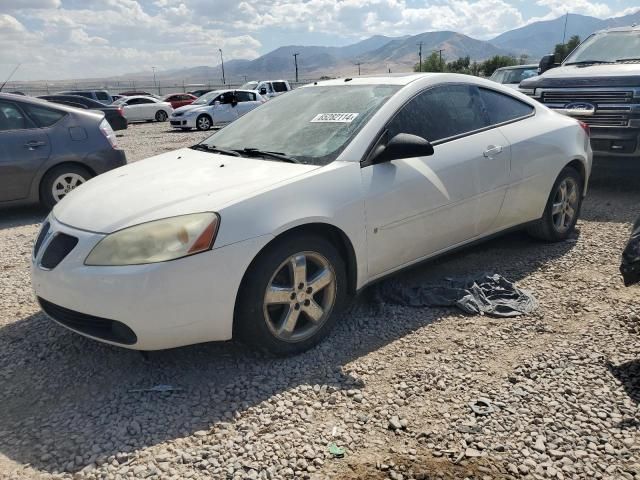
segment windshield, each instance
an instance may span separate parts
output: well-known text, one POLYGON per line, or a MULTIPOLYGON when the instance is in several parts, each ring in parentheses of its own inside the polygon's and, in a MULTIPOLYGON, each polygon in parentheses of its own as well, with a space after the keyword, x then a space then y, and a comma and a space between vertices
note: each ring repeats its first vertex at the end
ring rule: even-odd
POLYGON ((258 82, 256 81, 251 81, 244 84, 239 89, 254 90, 257 88, 258 84, 258 82))
POLYGON ((203 142, 208 145, 231 150, 241 150, 245 148, 252 148, 272 152, 277 152, 296 159, 300 162, 318 165, 326 165, 335 160, 348 144, 373 115, 400 87, 392 85, 339 85, 302 88, 271 100, 222 129, 203 142))
POLYGON ((205 105, 207 104, 217 96, 220 94, 220 91, 213 91, 202 95, 202 96, 198 97, 191 105, 205 105))
POLYGON ((504 77, 501 83, 508 84, 519 84, 523 80, 537 75, 537 67, 532 68, 516 69, 508 70, 504 71, 504 77))
POLYGON ((614 62, 618 60, 631 59, 640 57, 640 31, 628 31, 626 32, 610 32, 593 35, 588 38, 580 45, 576 49, 573 53, 568 56, 564 63, 566 65, 574 63, 589 62, 614 62))

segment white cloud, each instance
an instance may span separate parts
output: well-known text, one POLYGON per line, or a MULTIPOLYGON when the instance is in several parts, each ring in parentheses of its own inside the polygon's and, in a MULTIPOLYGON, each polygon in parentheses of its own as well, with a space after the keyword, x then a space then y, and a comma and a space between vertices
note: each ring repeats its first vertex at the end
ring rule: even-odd
POLYGON ((19 10, 32 9, 45 9, 56 8, 60 6, 62 0, 0 0, 0 12, 11 12, 19 10))

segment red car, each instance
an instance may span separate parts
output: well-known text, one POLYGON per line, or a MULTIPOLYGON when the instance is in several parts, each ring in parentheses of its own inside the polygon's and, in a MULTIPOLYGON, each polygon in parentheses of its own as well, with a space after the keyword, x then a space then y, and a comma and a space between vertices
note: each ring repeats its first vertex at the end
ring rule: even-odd
POLYGON ((171 104, 172 108, 176 109, 183 106, 191 104, 197 97, 193 95, 186 93, 177 93, 173 94, 170 94, 164 97, 163 100, 164 102, 168 102, 171 104))

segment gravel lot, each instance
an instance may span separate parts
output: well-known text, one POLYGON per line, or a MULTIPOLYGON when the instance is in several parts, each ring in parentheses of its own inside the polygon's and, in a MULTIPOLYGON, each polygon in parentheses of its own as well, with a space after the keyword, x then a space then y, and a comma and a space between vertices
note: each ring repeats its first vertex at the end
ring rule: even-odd
MULTIPOLYGON (((617 268, 631 222, 640 212, 640 173, 597 179, 586 202, 576 238, 563 244, 543 245, 517 232, 409 271, 396 278, 409 285, 450 275, 496 271, 535 293, 541 305, 534 315, 516 320, 466 316, 450 309, 417 309, 380 303, 374 287, 364 292, 341 319, 333 335, 316 349, 291 359, 273 359, 235 344, 208 344, 152 353, 147 361, 138 353, 95 343, 57 326, 40 314, 29 287, 29 252, 43 211, 32 208, 0 210, 0 478, 145 478, 270 479, 311 478, 354 479, 498 479, 523 478, 592 479, 640 479, 640 288, 623 289, 617 268), (468 402, 483 397, 492 401, 496 411, 485 416, 473 415, 468 402), (172 392, 131 392, 165 383, 180 389, 172 392), (330 455, 328 444, 346 449, 343 459, 330 455)), ((191 144, 208 134, 167 132, 167 124, 134 125, 119 139, 132 160, 191 144)))

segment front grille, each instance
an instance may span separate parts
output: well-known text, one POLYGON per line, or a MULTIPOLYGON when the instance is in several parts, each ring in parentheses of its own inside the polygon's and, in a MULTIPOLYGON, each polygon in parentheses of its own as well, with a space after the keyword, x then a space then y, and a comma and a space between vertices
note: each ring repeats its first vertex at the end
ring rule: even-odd
POLYGON ((612 113, 597 109, 593 116, 573 116, 573 117, 586 123, 590 126, 601 126, 605 127, 614 126, 628 126, 629 122, 629 113, 620 112, 612 113))
POLYGON ((35 242, 33 254, 34 258, 37 257, 39 251, 45 238, 46 238, 47 234, 49 231, 50 225, 48 221, 45 221, 42 226, 39 234, 35 242))
POLYGON ((171 126, 172 125, 177 126, 181 125, 181 122, 179 121, 175 121, 174 120, 170 121, 171 126))
POLYGON ((48 245, 42 257, 40 264, 43 268, 51 269, 55 268, 72 250, 78 244, 78 238, 62 233, 57 233, 48 245))
POLYGON ((38 297, 38 301, 43 311, 55 320, 65 326, 73 330, 98 338, 117 343, 128 345, 134 345, 137 341, 137 336, 129 327, 122 323, 114 320, 106 319, 74 311, 54 304, 42 298, 38 297))
POLYGON ((592 103, 596 105, 601 104, 630 103, 633 101, 633 91, 565 91, 560 90, 556 91, 544 91, 542 94, 542 103, 565 104, 576 102, 585 102, 592 103))

